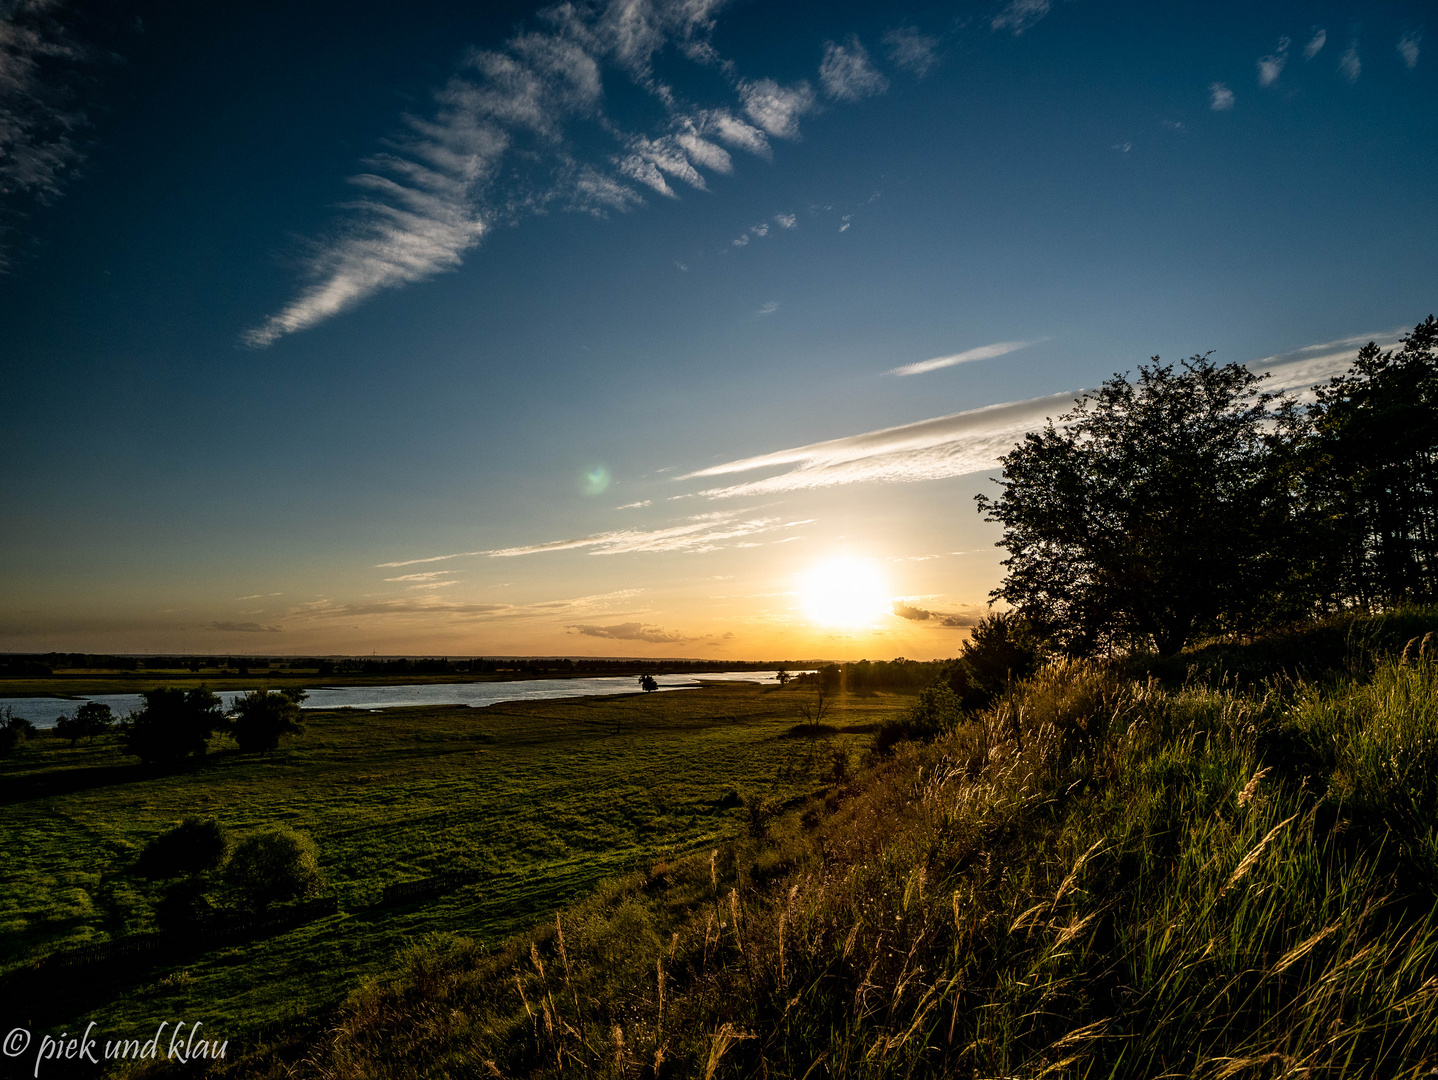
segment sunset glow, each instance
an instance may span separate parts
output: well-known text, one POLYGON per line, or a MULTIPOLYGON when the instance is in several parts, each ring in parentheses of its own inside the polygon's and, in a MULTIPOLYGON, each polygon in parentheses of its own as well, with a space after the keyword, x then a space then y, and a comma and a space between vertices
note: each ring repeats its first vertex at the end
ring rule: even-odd
POLYGON ((802 611, 812 622, 827 628, 856 629, 873 625, 881 620, 889 613, 891 602, 886 582, 875 566, 863 560, 851 558, 839 558, 819 564, 803 575, 800 591, 802 611))

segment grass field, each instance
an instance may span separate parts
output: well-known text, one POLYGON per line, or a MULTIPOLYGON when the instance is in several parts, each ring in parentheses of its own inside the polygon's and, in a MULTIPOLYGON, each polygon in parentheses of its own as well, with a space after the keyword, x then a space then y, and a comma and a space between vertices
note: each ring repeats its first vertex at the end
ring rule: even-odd
POLYGON ((306 731, 268 756, 242 755, 219 736, 201 766, 157 776, 122 755, 113 736, 74 747, 54 736, 32 740, 0 763, 0 851, 0 973, 46 952, 152 930, 159 887, 133 873, 142 844, 189 814, 212 815, 235 834, 281 822, 314 837, 328 887, 338 895, 340 914, 273 936, 196 955, 178 966, 137 966, 118 981, 78 984, 58 1001, 29 1003, 32 1030, 94 1020, 103 1031, 140 1031, 166 1017, 194 1015, 232 1040, 326 1008, 354 989, 363 976, 387 967, 407 944, 434 930, 497 941, 611 876, 742 833, 750 818, 735 793, 780 806, 823 786, 836 749, 868 743, 866 732, 905 709, 909 698, 882 695, 837 701, 826 737, 817 741, 791 734, 811 690, 713 683, 689 692, 505 704, 480 710, 459 707, 306 713, 306 731), (454 870, 476 871, 477 882, 422 902, 379 907, 384 885, 454 870))

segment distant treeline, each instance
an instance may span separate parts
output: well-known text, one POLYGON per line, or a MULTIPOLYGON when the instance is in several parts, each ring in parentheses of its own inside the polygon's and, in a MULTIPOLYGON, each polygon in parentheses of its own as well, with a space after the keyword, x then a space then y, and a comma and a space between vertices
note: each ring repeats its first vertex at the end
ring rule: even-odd
POLYGON ((131 656, 77 653, 0 655, 0 676, 47 676, 60 669, 81 669, 130 671, 191 669, 244 669, 250 673, 267 669, 314 670, 320 675, 353 674, 379 674, 383 675, 508 673, 566 675, 578 674, 687 673, 761 670, 813 666, 813 661, 752 661, 687 659, 525 658, 483 658, 267 657, 188 655, 131 656))

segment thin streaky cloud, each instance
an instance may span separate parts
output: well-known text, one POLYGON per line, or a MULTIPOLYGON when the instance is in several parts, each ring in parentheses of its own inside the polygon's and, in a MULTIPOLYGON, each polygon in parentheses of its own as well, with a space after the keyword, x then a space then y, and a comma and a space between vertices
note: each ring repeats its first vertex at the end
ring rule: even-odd
POLYGON ((282 632, 282 627, 273 625, 265 625, 255 622, 244 622, 218 621, 209 623, 206 628, 212 631, 232 633, 277 633, 282 632))
POLYGON ((426 582, 442 576, 451 575, 457 571, 443 570, 441 571, 433 571, 412 573, 383 579, 387 582, 426 582))
POLYGON ((844 44, 826 41, 819 71, 821 84, 828 95, 837 100, 852 102, 885 93, 888 89, 888 80, 873 67, 867 51, 856 35, 850 34, 844 44))
POLYGON ((887 371, 887 375, 906 376, 924 373, 969 362, 992 358, 1010 353, 1026 347, 1034 343, 1030 341, 1010 341, 995 343, 971 349, 958 353, 900 366, 887 371))
POLYGON ((1326 42, 1326 32, 1324 28, 1315 27, 1312 32, 1312 36, 1304 48, 1304 56, 1306 60, 1312 60, 1322 49, 1326 42))
POLYGON ((1361 59, 1358 52, 1358 44, 1356 39, 1350 43, 1349 47, 1340 60, 1339 65, 1339 71, 1343 78, 1351 84, 1356 83, 1361 74, 1362 66, 1361 59))
MULTIPOLYGON (((787 470, 763 479, 701 490, 697 495, 712 499, 760 496, 864 482, 902 483, 948 478, 991 470, 1028 432, 1041 430, 1049 419, 1070 411, 1082 391, 1011 402, 736 460, 690 473, 680 479, 717 477, 788 466, 787 470)), ((1386 348, 1398 343, 1403 331, 1397 330, 1349 337, 1313 345, 1248 363, 1252 370, 1270 375, 1264 388, 1295 393, 1301 400, 1311 396, 1311 388, 1348 369, 1358 347, 1371 340, 1386 348)))
POLYGON ((921 78, 938 62, 937 49, 940 39, 924 34, 913 26, 901 26, 886 31, 882 38, 889 60, 897 66, 921 78))
POLYGON ((11 264, 7 236, 14 228, 13 221, 26 216, 22 203, 45 205, 59 196, 66 181, 84 158, 79 138, 87 123, 85 111, 77 102, 75 87, 81 78, 80 67, 92 58, 92 51, 77 42, 66 24, 75 20, 68 4, 46 0, 14 0, 0 5, 0 274, 11 264))
POLYGON ((1396 48, 1407 68, 1415 69, 1420 55, 1421 32, 1411 31, 1402 36, 1397 44, 1396 48))
POLYGON ((996 30, 1009 29, 1017 37, 1033 26, 1050 13, 1051 5, 1050 0, 1012 0, 991 20, 991 29, 996 30))
POLYGON ((617 510, 637 509, 646 507, 652 504, 652 500, 647 499, 633 502, 616 507, 617 510))
POLYGON ((1277 47, 1274 53, 1260 59, 1257 63, 1259 85, 1265 87, 1273 85, 1279 78, 1286 63, 1291 42, 1289 38, 1285 36, 1279 39, 1277 47))
POLYGON ((1214 82, 1209 86, 1210 96, 1210 106, 1213 111, 1227 111, 1233 108, 1235 101, 1235 96, 1232 90, 1222 82, 1214 82))
POLYGON ((385 290, 413 284, 459 268, 493 225, 556 208, 604 217, 638 208, 650 197, 677 198, 684 188, 707 189, 706 175, 733 172, 732 150, 771 159, 770 138, 797 139, 800 118, 815 107, 815 94, 807 82, 786 86, 767 78, 741 79, 708 41, 723 0, 607 0, 591 5, 558 5, 541 13, 546 29, 518 33, 497 50, 473 50, 435 97, 428 115, 404 117, 402 130, 349 181, 359 195, 339 206, 338 222, 329 235, 313 242, 300 262, 306 280, 292 300, 241 336, 252 347, 267 347, 286 335, 316 326, 385 290), (730 87, 731 100, 702 108, 685 108, 651 70, 653 55, 671 46, 693 63, 720 71, 730 87), (624 131, 604 113, 605 68, 616 68, 663 107, 657 131, 624 131), (618 144, 619 153, 578 161, 568 130, 582 122, 618 144))
POLYGON ((811 524, 813 519, 787 521, 777 518, 756 518, 742 519, 732 512, 693 516, 682 524, 655 530, 620 530, 583 537, 508 548, 471 551, 377 564, 382 568, 409 566, 467 557, 505 558, 568 550, 587 550, 592 554, 603 555, 646 552, 699 551, 715 550, 725 542, 749 536, 811 524))

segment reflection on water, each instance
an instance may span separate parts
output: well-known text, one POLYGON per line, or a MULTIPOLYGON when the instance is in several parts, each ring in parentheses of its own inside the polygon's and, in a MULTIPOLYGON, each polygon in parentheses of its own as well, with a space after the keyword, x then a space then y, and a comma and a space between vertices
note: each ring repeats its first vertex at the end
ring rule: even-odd
MULTIPOLYGON (((638 692, 636 676, 607 676, 599 677, 477 683, 445 683, 392 686, 310 688, 304 709, 358 708, 365 709, 448 704, 481 707, 502 702, 584 696, 604 696, 638 692)), ((0 698, 0 708, 9 707, 16 716, 30 721, 38 728, 53 728, 59 716, 70 715, 87 700, 107 704, 120 719, 141 706, 143 698, 138 694, 112 694, 72 699, 52 698, 0 698)), ((678 690, 697 687, 700 681, 774 681, 775 670, 655 676, 661 690, 678 690)), ((247 691, 225 691, 218 694, 226 709, 247 691)))

